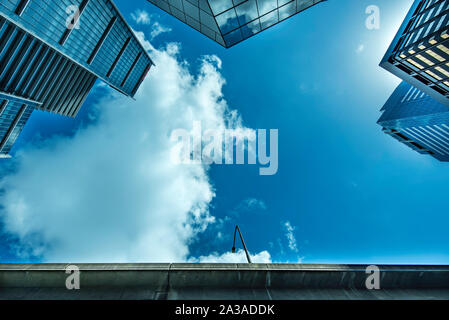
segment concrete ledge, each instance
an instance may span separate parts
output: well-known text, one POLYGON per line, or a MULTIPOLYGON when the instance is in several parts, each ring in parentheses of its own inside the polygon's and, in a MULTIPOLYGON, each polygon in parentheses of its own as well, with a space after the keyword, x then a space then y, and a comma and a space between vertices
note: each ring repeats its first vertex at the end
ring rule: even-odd
POLYGON ((64 272, 69 264, 0 264, 0 299, 143 299, 223 299, 238 300, 305 299, 322 300, 335 299, 339 300, 354 299, 449 299, 449 266, 405 266, 379 265, 381 273, 381 290, 367 290, 365 284, 368 274, 365 273, 367 265, 317 265, 295 264, 139 264, 76 264, 81 271, 80 276, 81 290, 67 290, 64 283, 69 275, 64 272))

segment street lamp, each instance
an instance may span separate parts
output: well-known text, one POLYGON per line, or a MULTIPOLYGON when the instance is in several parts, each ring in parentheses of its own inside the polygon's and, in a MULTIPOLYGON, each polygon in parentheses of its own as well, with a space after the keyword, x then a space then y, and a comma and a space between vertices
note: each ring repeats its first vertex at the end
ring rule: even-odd
POLYGON ((242 234, 241 234, 239 226, 237 225, 235 228, 234 236, 234 240, 233 244, 232 253, 235 253, 236 251, 235 244, 236 236, 237 230, 238 232, 243 245, 243 247, 245 251, 248 263, 252 263, 251 259, 245 244, 242 234))

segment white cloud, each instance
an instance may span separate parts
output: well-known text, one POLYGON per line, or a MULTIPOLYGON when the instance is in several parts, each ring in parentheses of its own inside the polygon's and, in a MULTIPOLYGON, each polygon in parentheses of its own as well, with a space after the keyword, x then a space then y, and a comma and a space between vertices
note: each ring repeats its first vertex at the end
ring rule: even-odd
POLYGON ((149 25, 151 22, 150 16, 149 16, 148 12, 138 9, 133 13, 130 15, 137 24, 145 25, 149 25))
POLYGON ((259 200, 255 198, 249 198, 240 202, 230 213, 237 216, 241 214, 242 213, 254 212, 255 213, 260 213, 266 210, 267 208, 265 202, 261 200, 259 200))
MULTIPOLYGON (((152 45, 145 37, 145 33, 141 31, 137 31, 133 29, 132 29, 137 38, 144 48, 148 51, 154 52, 157 51, 152 45)), ((170 55, 177 55, 179 52, 179 46, 173 43, 169 43, 165 49, 165 52, 170 55)))
POLYGON ((171 32, 172 30, 171 28, 163 26, 157 22, 155 22, 152 27, 151 34, 151 39, 153 39, 157 37, 159 35, 163 33, 171 32))
POLYGON ((144 10, 137 9, 134 13, 131 14, 132 19, 137 23, 135 24, 142 25, 151 26, 150 39, 152 40, 161 34, 173 31, 170 27, 167 27, 162 25, 157 21, 156 20, 153 24, 151 18, 149 14, 144 10))
POLYGON ((286 231, 286 236, 288 241, 288 245, 291 250, 297 252, 298 252, 297 244, 296 239, 294 235, 294 231, 296 228, 292 226, 290 222, 288 220, 284 225, 284 227, 286 231))
POLYGON ((239 203, 235 208, 230 211, 230 215, 238 216, 242 213, 248 213, 250 212, 255 213, 259 213, 263 212, 267 210, 267 206, 263 200, 261 200, 254 198, 247 198, 239 203))
MULTIPOLYGON (((198 258, 194 258, 190 259, 190 262, 209 263, 247 263, 247 260, 245 252, 242 248, 235 253, 228 252, 221 254, 215 252, 207 256, 202 256, 198 258)), ((270 263, 272 262, 270 253, 267 251, 263 251, 254 255, 250 254, 251 260, 254 263, 270 263)))
MULTIPOLYGON (((209 179, 207 167, 200 165, 176 165, 168 161, 171 149, 170 134, 174 128, 190 129, 194 120, 201 120, 204 129, 232 127, 241 130, 241 121, 236 112, 230 112, 222 94, 222 87, 225 82, 218 70, 218 57, 204 57, 198 75, 194 76, 179 56, 179 46, 171 43, 163 50, 157 51, 137 32, 146 47, 153 50, 151 54, 156 64, 136 96, 136 102, 113 92, 95 106, 96 122, 80 128, 73 137, 56 137, 27 146, 18 153, 15 160, 16 171, 0 179, 0 217, 7 232, 19 239, 18 253, 40 255, 45 262, 69 261, 78 262, 176 262, 188 260, 189 244, 216 219, 209 213, 209 206, 215 194, 209 179)), ((257 257, 267 259, 268 254, 260 253, 257 257)))
POLYGON ((244 203, 248 209, 253 210, 266 210, 267 208, 265 202, 261 200, 259 200, 255 198, 249 198, 245 200, 244 199, 244 203))

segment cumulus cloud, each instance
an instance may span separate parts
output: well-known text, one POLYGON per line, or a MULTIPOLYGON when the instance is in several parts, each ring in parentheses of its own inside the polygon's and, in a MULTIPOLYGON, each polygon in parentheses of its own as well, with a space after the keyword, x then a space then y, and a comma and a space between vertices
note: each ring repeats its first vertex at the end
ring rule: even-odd
MULTIPOLYGON (((41 257, 44 262, 185 262, 189 256, 189 244, 215 220, 209 211, 209 205, 216 194, 209 179, 207 166, 201 165, 177 165, 169 161, 171 148, 170 133, 177 128, 191 129, 193 122, 199 120, 204 128, 245 130, 237 113, 229 109, 221 91, 225 81, 219 72, 220 60, 215 56, 203 57, 199 71, 194 75, 180 57, 178 44, 169 44, 164 49, 156 50, 144 38, 142 33, 136 33, 149 50, 156 65, 142 85, 134 101, 111 91, 94 107, 95 121, 87 126, 80 127, 72 137, 55 137, 29 145, 20 151, 15 158, 15 170, 0 179, 0 217, 6 231, 18 239, 17 254, 41 257)), ((269 261, 269 253, 257 254, 255 259, 269 261)), ((222 255, 216 258, 226 260, 228 256, 222 255)), ((197 260, 211 259, 212 255, 197 260)))
MULTIPOLYGON (((202 256, 198 258, 194 258, 190 259, 190 262, 209 263, 247 263, 247 260, 245 252, 242 248, 235 253, 228 252, 221 254, 215 252, 207 256, 202 256)), ((254 255, 253 256, 250 252, 250 256, 253 263, 270 263, 272 262, 270 253, 267 251, 263 251, 259 253, 254 255)))
POLYGON ((134 13, 131 14, 132 19, 138 24, 144 25, 148 25, 152 22, 151 21, 149 14, 144 10, 137 9, 134 13))
POLYGON ((288 220, 284 225, 285 231, 286 229, 286 234, 285 234, 288 241, 288 245, 291 250, 297 252, 298 252, 297 243, 294 234, 295 226, 294 228, 288 220))
POLYGON ((163 33, 171 32, 172 30, 171 28, 163 26, 160 23, 156 22, 155 22, 152 27, 152 29, 150 34, 152 39, 156 38, 157 36, 163 33))
POLYGON ((139 25, 151 26, 150 29, 151 29, 150 34, 150 39, 152 40, 161 34, 173 31, 170 27, 168 27, 161 25, 158 21, 152 22, 151 16, 145 10, 137 9, 134 13, 130 14, 135 23, 139 25))

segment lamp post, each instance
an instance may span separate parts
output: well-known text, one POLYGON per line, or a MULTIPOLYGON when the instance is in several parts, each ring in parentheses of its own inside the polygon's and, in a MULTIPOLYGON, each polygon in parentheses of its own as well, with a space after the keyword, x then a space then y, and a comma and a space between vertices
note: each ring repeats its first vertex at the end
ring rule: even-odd
POLYGON ((236 234, 238 230, 239 235, 243 245, 243 249, 244 248, 248 263, 252 263, 250 256, 247 249, 242 235, 240 229, 238 225, 235 228, 234 236, 234 240, 233 244, 232 253, 235 253, 236 251, 235 244, 236 238, 236 234))

